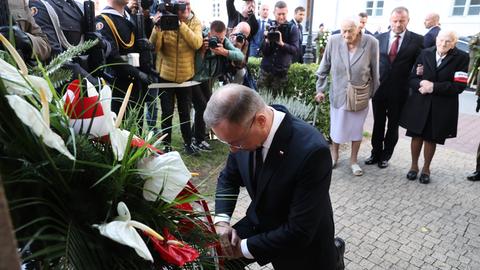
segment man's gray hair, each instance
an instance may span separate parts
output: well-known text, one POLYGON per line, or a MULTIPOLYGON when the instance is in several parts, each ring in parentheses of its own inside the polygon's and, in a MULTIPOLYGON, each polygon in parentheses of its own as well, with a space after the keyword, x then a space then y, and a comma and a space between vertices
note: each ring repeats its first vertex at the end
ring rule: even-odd
POLYGON ((259 94, 255 91, 245 86, 237 84, 228 84, 221 87, 213 93, 208 103, 203 115, 205 123, 209 127, 214 127, 224 120, 228 121, 230 123, 242 125, 246 125, 248 120, 256 113, 267 106, 259 94))
POLYGON ((400 6, 395 8, 394 8, 391 13, 392 14, 397 13, 401 13, 405 12, 409 18, 409 11, 406 7, 400 6))

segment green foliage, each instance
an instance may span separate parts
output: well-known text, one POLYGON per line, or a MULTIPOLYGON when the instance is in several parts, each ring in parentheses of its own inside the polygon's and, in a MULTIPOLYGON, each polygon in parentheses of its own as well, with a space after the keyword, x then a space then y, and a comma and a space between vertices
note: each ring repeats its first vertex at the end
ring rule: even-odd
MULTIPOLYGON (((170 203, 159 200, 152 202, 146 201, 143 197, 144 180, 137 169, 137 161, 149 155, 146 147, 127 147, 122 161, 117 161, 108 141, 89 138, 86 134, 75 134, 69 126, 69 120, 63 109, 61 98, 55 94, 54 84, 63 78, 55 79, 56 73, 63 72, 60 67, 73 56, 73 52, 77 53, 88 47, 88 43, 85 47, 74 49, 43 69, 41 65, 34 71, 51 83, 49 91, 54 93, 53 100, 49 105, 50 129, 62 137, 66 146, 76 159, 72 161, 56 150, 48 147, 17 116, 6 99, 7 92, 1 78, 0 81, 0 171, 9 203, 23 262, 33 263, 37 269, 59 268, 64 269, 162 269, 165 262, 151 249, 155 262, 155 266, 140 258, 133 249, 117 243, 101 235, 92 225, 110 222, 117 216, 116 206, 121 200, 128 205, 133 219, 148 225, 156 231, 161 233, 163 228, 168 228, 177 239, 194 244, 202 252, 197 265, 211 265, 212 255, 203 249, 215 236, 206 231, 203 224, 187 222, 206 214, 199 212, 187 212, 177 209, 180 199, 170 203), (186 226, 191 225, 190 231, 181 230, 179 224, 186 226)), ((142 120, 138 109, 133 109, 127 114, 127 118, 122 124, 122 128, 132 131, 137 130, 139 124, 142 120)), ((26 101, 38 107, 41 99, 36 89, 31 96, 24 97, 26 101)), ((200 195, 191 193, 180 200, 189 202, 198 199, 200 195)), ((167 269, 178 269, 169 265, 167 269)))
MULTIPOLYGON (((316 83, 317 79, 316 72, 318 68, 318 64, 300 64, 296 63, 291 65, 288 71, 288 81, 286 86, 283 90, 284 97, 289 98, 300 101, 298 102, 314 107, 314 113, 306 120, 311 121, 315 120, 315 126, 327 137, 329 137, 330 118, 329 107, 328 90, 326 93, 326 101, 319 104, 314 100, 316 93, 316 83)), ((256 79, 258 77, 261 59, 250 57, 249 59, 248 66, 249 70, 256 79)))

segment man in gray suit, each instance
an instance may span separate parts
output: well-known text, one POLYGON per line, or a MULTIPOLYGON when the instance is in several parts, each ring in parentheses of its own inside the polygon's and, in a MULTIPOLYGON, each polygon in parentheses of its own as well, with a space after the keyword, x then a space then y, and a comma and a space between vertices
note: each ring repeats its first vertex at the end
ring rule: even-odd
POLYGON ((390 31, 378 35, 380 54, 380 85, 372 100, 374 120, 374 124, 371 141, 372 145, 372 150, 371 155, 364 163, 368 165, 377 164, 379 168, 384 168, 388 167, 388 161, 391 157, 398 139, 398 131, 400 114, 407 97, 409 89, 408 82, 409 75, 415 61, 423 47, 423 37, 406 29, 409 21, 409 12, 407 8, 403 7, 397 7, 392 11, 390 19, 390 31), (385 132, 387 117, 388 119, 387 131, 385 132))

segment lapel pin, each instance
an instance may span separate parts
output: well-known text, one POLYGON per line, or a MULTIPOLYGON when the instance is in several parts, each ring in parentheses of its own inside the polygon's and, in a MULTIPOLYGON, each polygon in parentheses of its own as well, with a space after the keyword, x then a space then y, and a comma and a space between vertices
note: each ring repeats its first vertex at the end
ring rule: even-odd
POLYGON ((284 153, 284 152, 280 150, 279 153, 281 155, 285 154, 284 153))

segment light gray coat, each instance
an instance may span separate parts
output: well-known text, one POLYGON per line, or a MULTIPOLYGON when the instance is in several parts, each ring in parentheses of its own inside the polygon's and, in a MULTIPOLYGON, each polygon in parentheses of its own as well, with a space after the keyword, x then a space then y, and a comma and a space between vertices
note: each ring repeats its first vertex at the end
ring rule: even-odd
POLYGON ((332 35, 327 45, 323 57, 317 72, 318 79, 316 85, 316 92, 324 92, 327 86, 328 76, 331 72, 331 85, 329 93, 331 106, 339 109, 346 101, 346 92, 348 79, 347 68, 350 70, 350 80, 353 85, 363 86, 370 80, 371 89, 370 92, 370 97, 373 97, 374 93, 377 89, 379 85, 379 47, 378 40, 370 35, 362 35, 358 46, 351 60, 349 54, 347 45, 341 34, 332 35))

